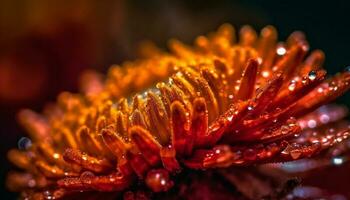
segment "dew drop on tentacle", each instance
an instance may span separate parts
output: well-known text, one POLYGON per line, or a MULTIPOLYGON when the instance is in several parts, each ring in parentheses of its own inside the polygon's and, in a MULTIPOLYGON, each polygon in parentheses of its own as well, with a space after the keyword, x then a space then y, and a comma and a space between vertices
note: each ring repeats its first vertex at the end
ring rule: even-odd
POLYGON ((301 154, 301 151, 297 149, 290 151, 290 154, 293 159, 298 159, 301 154))
POLYGON ((52 200, 54 198, 52 192, 48 190, 47 190, 43 192, 43 195, 45 200, 52 200))
POLYGON ((280 43, 280 44, 277 45, 276 52, 278 56, 284 56, 282 55, 286 54, 287 51, 284 45, 280 43))
POLYGON ((169 173, 164 169, 152 169, 154 170, 150 170, 147 174, 145 181, 147 185, 152 191, 157 192, 163 192, 169 190, 173 185, 174 184, 172 180, 170 180, 169 173))
POLYGON ((86 171, 84 172, 80 175, 81 180, 82 179, 83 179, 95 177, 94 173, 93 173, 89 171, 86 171))
POLYGON ((348 66, 343 70, 346 72, 350 72, 350 65, 348 66))
POLYGON ((310 71, 308 75, 308 78, 311 80, 315 80, 317 76, 317 75, 315 71, 310 71))
POLYGON ((18 141, 18 149, 21 150, 27 150, 32 146, 32 142, 29 138, 25 137, 21 137, 18 141))
POLYGON ((345 159, 341 157, 335 157, 332 159, 332 163, 335 165, 342 165, 345 161, 345 159))
POLYGON ((257 152, 253 149, 248 149, 244 151, 243 156, 244 159, 250 161, 254 161, 257 157, 257 152))
POLYGON ((213 151, 206 156, 203 162, 203 166, 206 168, 225 167, 226 167, 230 166, 235 159, 237 159, 237 155, 235 155, 232 151, 230 146, 228 145, 218 145, 213 148, 213 151))
POLYGON ((294 91, 294 90, 296 87, 296 81, 294 80, 292 80, 289 85, 288 88, 290 91, 294 91))
POLYGON ((267 78, 269 77, 271 73, 269 71, 265 70, 261 72, 262 77, 267 78))

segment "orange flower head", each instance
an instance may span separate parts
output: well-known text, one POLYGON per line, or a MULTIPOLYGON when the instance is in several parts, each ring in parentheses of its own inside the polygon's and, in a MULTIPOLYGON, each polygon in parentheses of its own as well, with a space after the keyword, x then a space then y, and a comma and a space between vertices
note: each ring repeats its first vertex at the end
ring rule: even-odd
POLYGON ((9 174, 7 184, 10 189, 22 192, 23 198, 42 199, 56 199, 73 195, 98 194, 124 194, 124 199, 135 199, 170 190, 177 184, 176 177, 187 171, 209 169, 217 170, 238 167, 248 167, 259 164, 283 162, 306 158, 322 153, 327 149, 347 139, 349 135, 349 122, 337 122, 346 115, 346 108, 337 105, 323 106, 344 93, 350 86, 350 72, 346 71, 327 79, 325 70, 321 68, 325 55, 319 50, 308 53, 309 47, 304 35, 299 32, 292 33, 286 42, 278 42, 276 29, 271 26, 264 27, 259 36, 250 26, 243 26, 236 38, 234 27, 225 23, 217 31, 206 36, 197 37, 193 46, 186 45, 176 40, 171 40, 169 44, 170 52, 165 52, 147 43, 140 49, 142 59, 111 67, 106 77, 90 72, 83 76, 82 89, 80 94, 60 93, 56 104, 47 106, 41 115, 29 110, 22 110, 19 115, 20 122, 26 129, 32 141, 25 140, 22 149, 13 149, 8 154, 9 159, 23 172, 13 172, 9 174), (144 188, 145 193, 139 192, 137 188, 144 188))

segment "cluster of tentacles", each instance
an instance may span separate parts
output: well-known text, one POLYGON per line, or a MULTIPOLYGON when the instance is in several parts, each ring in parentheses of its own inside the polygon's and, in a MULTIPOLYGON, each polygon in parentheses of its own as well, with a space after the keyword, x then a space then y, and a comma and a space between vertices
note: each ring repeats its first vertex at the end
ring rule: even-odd
MULTIPOLYGON (((41 115, 29 110, 22 111, 19 115, 20 122, 26 129, 32 141, 21 149, 14 149, 9 152, 9 159, 23 172, 13 172, 9 175, 7 184, 9 188, 22 192, 23 197, 29 199, 55 199, 75 195, 94 197, 91 192, 98 191, 97 195, 105 195, 119 194, 126 199, 149 198, 149 195, 167 191, 178 184, 178 176, 189 171, 207 169, 209 173, 219 173, 226 177, 230 177, 228 172, 217 169, 235 166, 239 169, 251 169, 251 165, 282 162, 311 157, 348 138, 349 134, 349 123, 341 120, 346 114, 346 109, 335 105, 318 108, 344 93, 350 86, 350 72, 346 71, 326 79, 326 73, 321 67, 325 55, 317 49, 308 55, 308 44, 303 34, 295 31, 285 42, 278 42, 276 30, 270 26, 265 27, 258 36, 256 32, 248 26, 241 28, 237 40, 233 27, 226 24, 219 28, 217 32, 196 38, 194 46, 188 46, 176 40, 170 41, 170 53, 164 52, 150 44, 146 44, 139 50, 143 59, 111 67, 106 77, 91 72, 83 76, 82 94, 61 93, 56 104, 48 105, 41 115), (143 188, 143 193, 137 188, 143 188)), ((337 154, 346 152, 349 147, 345 146, 337 154)), ((237 186, 239 192, 245 193, 241 186, 237 186)), ((241 178, 233 178, 233 182, 237 182, 241 178)))

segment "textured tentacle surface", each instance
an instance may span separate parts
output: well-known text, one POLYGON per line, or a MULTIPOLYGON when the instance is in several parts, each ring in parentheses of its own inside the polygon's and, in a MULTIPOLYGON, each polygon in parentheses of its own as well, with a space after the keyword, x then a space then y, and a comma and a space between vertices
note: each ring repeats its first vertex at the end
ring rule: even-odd
MULTIPOLYGON (((241 28, 237 42, 233 26, 226 24, 208 36, 201 36, 196 39, 194 46, 188 46, 174 39, 170 43, 170 53, 162 51, 152 46, 145 46, 143 50, 145 59, 133 62, 128 62, 120 66, 112 66, 103 83, 92 74, 86 77, 81 94, 62 93, 54 106, 48 106, 41 115, 26 109, 19 114, 20 121, 32 139, 32 145, 20 150, 11 150, 8 157, 18 167, 24 170, 24 174, 12 173, 8 179, 8 186, 14 190, 22 191, 24 197, 39 199, 59 198, 78 192, 98 191, 103 192, 122 192, 137 186, 140 182, 154 192, 168 191, 176 182, 176 177, 185 169, 212 169, 296 160, 313 156, 349 138, 349 126, 347 121, 338 126, 334 124, 346 115, 346 108, 331 106, 312 112, 319 107, 330 102, 348 90, 350 86, 350 72, 346 71, 325 80, 326 73, 321 67, 325 55, 319 49, 308 54, 309 48, 304 36, 298 32, 292 34, 285 43, 277 43, 277 31, 271 26, 264 27, 259 36, 250 26, 241 28)), ((136 198, 134 193, 125 193, 124 198, 129 199, 136 198)))

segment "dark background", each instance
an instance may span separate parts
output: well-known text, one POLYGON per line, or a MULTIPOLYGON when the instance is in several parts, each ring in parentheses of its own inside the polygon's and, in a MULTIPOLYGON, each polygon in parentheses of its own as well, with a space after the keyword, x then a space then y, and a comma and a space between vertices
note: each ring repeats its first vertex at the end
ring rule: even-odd
MULTIPOLYGON (((322 49, 326 55, 325 67, 331 75, 342 70, 350 63, 349 47, 350 43, 350 4, 346 1, 316 1, 280 0, 276 1, 262 0, 211 0, 175 1, 153 0, 114 0, 95 1, 91 0, 70 1, 66 0, 0 0, 0 125, 1 141, 0 146, 1 154, 0 167, 1 199, 15 199, 15 194, 6 191, 4 184, 5 175, 12 166, 8 162, 6 156, 8 149, 17 147, 17 140, 25 134, 16 121, 16 113, 21 108, 29 108, 40 111, 45 102, 54 101, 57 94, 62 90, 76 91, 78 86, 78 76, 84 69, 93 69, 105 73, 111 64, 118 64, 127 59, 135 58, 135 49, 140 41, 149 39, 164 48, 168 39, 175 37, 189 43, 198 35, 213 31, 222 23, 229 22, 237 28, 245 24, 250 24, 259 31, 264 25, 273 24, 279 30, 279 39, 284 40, 292 31, 299 30, 305 32, 312 49, 322 49)), ((350 197, 350 193, 345 189, 350 187, 350 167, 341 167, 321 177, 317 176, 310 182, 335 192, 345 192, 350 197)), ((337 102, 349 105, 350 94, 346 94, 337 102)))

